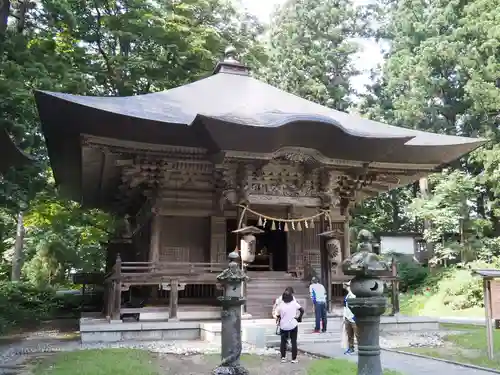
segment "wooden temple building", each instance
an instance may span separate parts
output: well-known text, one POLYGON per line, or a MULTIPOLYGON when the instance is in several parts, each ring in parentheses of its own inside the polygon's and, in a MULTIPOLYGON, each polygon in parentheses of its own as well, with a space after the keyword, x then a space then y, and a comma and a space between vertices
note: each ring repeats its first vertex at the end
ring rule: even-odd
POLYGON ((41 91, 36 93, 36 100, 55 178, 62 193, 88 207, 97 207, 123 218, 124 224, 107 246, 107 286, 105 314, 115 320, 132 311, 126 303, 131 294, 145 302, 133 308, 132 312, 146 311, 151 306, 165 306, 173 320, 185 309, 195 306, 201 310, 215 306, 217 293, 216 276, 227 263, 227 254, 239 246, 244 233, 237 233, 243 227, 257 228, 254 261, 246 266, 250 279, 246 288, 247 312, 255 317, 269 317, 274 299, 288 286, 293 286, 300 298, 308 301, 307 288, 311 275, 316 274, 328 288, 333 301, 342 294, 338 286, 344 280, 339 265, 349 254, 348 215, 350 206, 361 200, 410 183, 455 160, 479 146, 482 140, 436 134, 391 126, 324 107, 273 87, 250 76, 249 69, 228 53, 210 77, 166 91, 131 97, 93 97, 41 91))

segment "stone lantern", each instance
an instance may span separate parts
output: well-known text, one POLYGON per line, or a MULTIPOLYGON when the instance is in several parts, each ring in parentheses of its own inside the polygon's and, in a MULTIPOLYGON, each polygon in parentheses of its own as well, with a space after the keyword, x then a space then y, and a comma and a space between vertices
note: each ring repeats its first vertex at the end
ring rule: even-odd
POLYGON ((241 268, 238 262, 240 256, 235 252, 229 253, 229 265, 222 273, 217 276, 217 280, 223 286, 223 296, 217 298, 221 305, 221 362, 219 366, 212 371, 212 375, 249 375, 248 370, 243 367, 240 362, 240 358, 242 350, 241 327, 241 307, 245 301, 241 294, 242 283, 246 280, 245 272, 241 268))
POLYGON ((391 267, 372 252, 371 233, 366 230, 361 230, 358 236, 358 249, 354 255, 343 262, 342 267, 344 274, 354 276, 350 283, 351 292, 357 297, 346 300, 355 317, 359 332, 358 353, 358 375, 382 375, 379 340, 380 334, 380 316, 386 311, 386 299, 383 295, 384 290, 383 281, 379 277, 390 274, 391 267))

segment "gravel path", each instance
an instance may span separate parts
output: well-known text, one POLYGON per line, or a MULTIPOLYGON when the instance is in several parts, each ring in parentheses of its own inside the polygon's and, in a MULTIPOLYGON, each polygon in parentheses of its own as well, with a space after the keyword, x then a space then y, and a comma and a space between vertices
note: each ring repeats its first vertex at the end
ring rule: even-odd
MULTIPOLYGON (((392 352, 382 351, 381 356, 382 367, 386 369, 395 370, 405 375, 433 375, 437 374, 456 375, 492 375, 493 372, 474 369, 444 362, 431 359, 420 358, 414 356, 396 353, 392 352)), ((299 345, 299 348, 309 353, 320 356, 325 356, 333 358, 344 358, 357 363, 357 355, 343 355, 343 349, 337 345, 305 344, 307 345, 299 345)))
POLYGON ((436 331, 428 332, 411 331, 407 332, 385 332, 381 334, 380 343, 381 348, 388 349, 393 349, 405 347, 439 347, 444 345, 444 337, 451 334, 463 334, 465 331, 436 331))
MULTIPOLYGON (((219 364, 219 356, 213 355, 201 355, 183 356, 163 354, 158 354, 158 361, 163 374, 189 375, 206 375, 219 364)), ((259 356, 258 358, 242 356, 241 364, 248 370, 251 375, 305 375, 312 359, 310 356, 302 355, 299 358, 299 363, 295 364, 289 363, 281 363, 278 354, 271 355, 259 356)))

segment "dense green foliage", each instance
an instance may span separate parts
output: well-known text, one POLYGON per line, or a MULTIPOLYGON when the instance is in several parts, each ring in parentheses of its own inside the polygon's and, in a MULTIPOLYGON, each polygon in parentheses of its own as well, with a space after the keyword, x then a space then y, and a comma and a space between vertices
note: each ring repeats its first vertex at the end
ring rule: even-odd
POLYGON ((48 288, 40 288, 28 283, 22 283, 0 282, 0 334, 8 332, 16 328, 22 327, 27 325, 32 328, 40 321, 52 317, 59 307, 59 302, 55 295, 54 289, 48 288))

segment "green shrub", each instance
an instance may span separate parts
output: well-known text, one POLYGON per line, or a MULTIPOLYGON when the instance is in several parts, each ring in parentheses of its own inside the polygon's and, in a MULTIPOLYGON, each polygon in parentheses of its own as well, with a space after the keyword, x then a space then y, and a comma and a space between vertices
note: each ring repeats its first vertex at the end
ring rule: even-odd
POLYGON ((398 276, 401 280, 400 285, 400 290, 405 291, 409 289, 415 289, 421 287, 426 281, 429 276, 428 268, 423 266, 416 262, 411 258, 407 256, 395 253, 392 253, 387 256, 390 258, 386 259, 392 258, 396 261, 398 270, 398 276))
POLYGON ((30 284, 24 283, 0 282, 0 333, 4 333, 12 329, 26 325, 32 325, 44 319, 50 318, 58 306, 54 290, 47 288, 38 288, 30 284))
POLYGON ((477 306, 483 307, 483 294, 481 278, 473 276, 469 269, 456 269, 455 267, 454 272, 450 273, 448 277, 445 278, 438 283, 438 287, 444 296, 443 303, 455 310, 461 310, 477 306))

